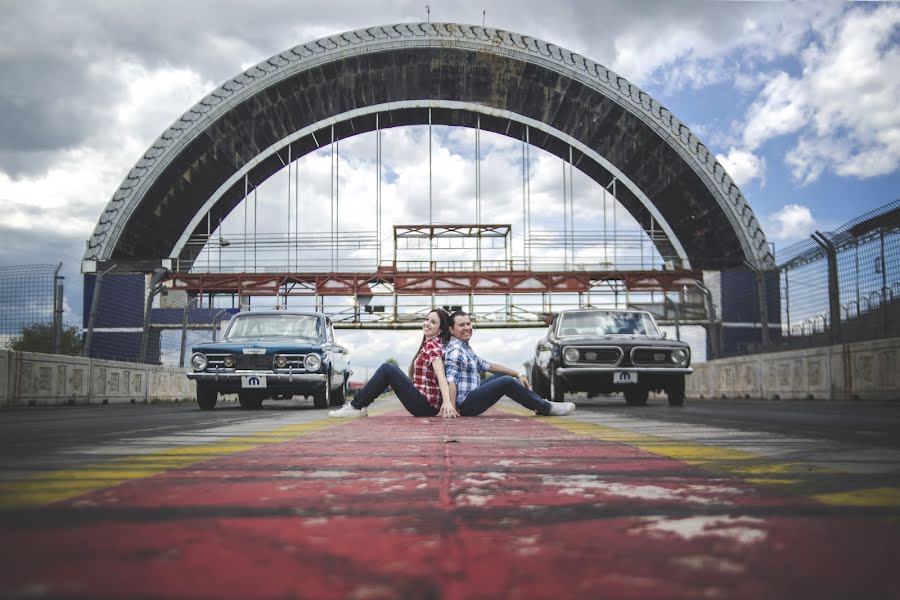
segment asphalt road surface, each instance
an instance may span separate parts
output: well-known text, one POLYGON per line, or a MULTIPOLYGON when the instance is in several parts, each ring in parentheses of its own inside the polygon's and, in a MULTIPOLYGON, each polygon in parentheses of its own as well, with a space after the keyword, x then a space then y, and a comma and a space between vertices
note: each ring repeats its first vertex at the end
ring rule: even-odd
POLYGON ((900 553, 900 403, 742 400, 690 400, 679 409, 653 397, 647 407, 627 407, 619 397, 579 398, 576 414, 559 418, 536 417, 507 401, 479 418, 449 420, 409 418, 396 400, 386 396, 375 403, 368 418, 335 420, 305 401, 273 402, 256 411, 244 411, 231 402, 204 412, 191 403, 0 410, 0 598, 814 598, 900 598, 893 574, 900 553))

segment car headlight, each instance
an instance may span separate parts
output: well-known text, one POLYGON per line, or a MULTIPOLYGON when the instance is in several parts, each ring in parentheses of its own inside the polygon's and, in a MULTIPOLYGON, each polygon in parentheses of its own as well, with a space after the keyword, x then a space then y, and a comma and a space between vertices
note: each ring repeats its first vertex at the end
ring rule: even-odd
POLYGON ((223 359, 223 366, 227 368, 233 368, 235 365, 235 360, 234 356, 230 355, 226 355, 223 359))
POLYGON ((671 352, 670 359, 673 363, 678 364, 683 364, 687 357, 687 352, 683 349, 676 349, 671 352))
POLYGON ((208 365, 208 361, 206 356, 203 354, 198 352, 193 354, 190 360, 191 365, 194 369, 198 371, 202 371, 206 369, 208 365))
POLYGON ((307 371, 313 372, 319 370, 321 363, 321 359, 319 355, 310 353, 305 356, 304 361, 304 366, 307 371))
POLYGON ((578 361, 580 356, 579 351, 575 348, 569 347, 564 350, 563 355, 566 362, 573 363, 578 361))
POLYGON ((282 368, 282 369, 286 367, 288 363, 287 357, 280 355, 276 355, 274 359, 274 363, 277 368, 282 368))

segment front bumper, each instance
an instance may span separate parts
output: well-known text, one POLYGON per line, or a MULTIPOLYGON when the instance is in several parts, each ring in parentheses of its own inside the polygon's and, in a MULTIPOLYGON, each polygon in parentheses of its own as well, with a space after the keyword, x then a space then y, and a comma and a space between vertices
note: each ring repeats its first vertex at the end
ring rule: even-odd
POLYGON ((213 371, 191 372, 186 375, 191 380, 207 384, 232 384, 240 387, 242 378, 246 376, 265 377, 266 381, 275 385, 309 383, 316 384, 326 382, 327 376, 323 373, 316 373, 312 374, 304 373, 277 372, 267 371, 233 370, 223 371, 213 371))
POLYGON ((684 375, 691 374, 694 370, 689 367, 623 367, 605 366, 603 367, 560 367, 556 369, 556 374, 563 377, 573 375, 607 374, 615 372, 625 372, 641 374, 684 375))

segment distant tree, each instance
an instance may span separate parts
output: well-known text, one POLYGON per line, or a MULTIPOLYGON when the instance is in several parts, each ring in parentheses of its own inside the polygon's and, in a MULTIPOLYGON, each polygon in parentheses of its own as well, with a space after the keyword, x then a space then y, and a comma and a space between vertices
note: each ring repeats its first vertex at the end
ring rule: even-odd
POLYGON ((399 367, 399 364, 397 360, 392 357, 393 358, 389 358, 385 361, 387 364, 391 364, 399 367))
MULTIPOLYGON (((22 329, 20 338, 10 342, 9 346, 10 350, 25 352, 53 353, 53 326, 48 324, 33 324, 22 329)), ((62 337, 60 343, 60 355, 81 356, 83 344, 81 331, 76 326, 64 326, 62 330, 62 337)))

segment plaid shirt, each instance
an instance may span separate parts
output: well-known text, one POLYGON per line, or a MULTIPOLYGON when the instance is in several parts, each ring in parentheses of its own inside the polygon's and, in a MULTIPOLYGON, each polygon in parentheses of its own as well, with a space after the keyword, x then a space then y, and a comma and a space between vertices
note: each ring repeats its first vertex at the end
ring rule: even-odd
POLYGON ((430 405, 440 407, 442 399, 439 387, 432 363, 436 358, 443 358, 443 348, 438 335, 426 341, 415 358, 414 363, 413 381, 415 386, 423 395, 430 405))
POLYGON ((469 392, 481 384, 480 372, 488 371, 491 364, 475 354, 468 343, 462 341, 452 336, 445 350, 445 366, 448 382, 456 384, 457 388, 456 404, 460 405, 469 392))

